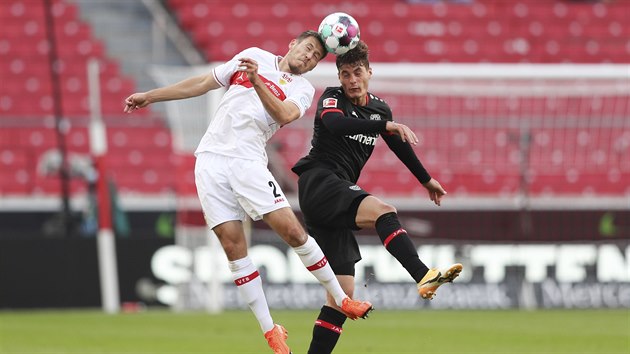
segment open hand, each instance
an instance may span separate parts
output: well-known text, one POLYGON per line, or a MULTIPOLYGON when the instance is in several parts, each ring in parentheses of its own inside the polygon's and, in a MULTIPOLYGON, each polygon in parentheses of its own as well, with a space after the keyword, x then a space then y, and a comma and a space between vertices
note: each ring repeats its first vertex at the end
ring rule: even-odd
POLYGON ((431 180, 424 184, 423 185, 427 190, 429 193, 430 198, 436 205, 440 206, 442 197, 446 195, 447 193, 438 181, 432 178, 431 180))
POLYGON ((400 136, 403 141, 413 145, 416 145, 419 141, 415 133, 407 126, 403 124, 392 122, 394 121, 388 121, 386 125, 386 130, 389 132, 400 136))

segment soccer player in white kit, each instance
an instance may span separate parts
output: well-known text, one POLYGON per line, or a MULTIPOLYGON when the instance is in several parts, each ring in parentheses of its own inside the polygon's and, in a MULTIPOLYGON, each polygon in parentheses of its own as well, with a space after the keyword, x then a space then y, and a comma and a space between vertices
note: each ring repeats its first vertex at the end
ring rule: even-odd
POLYGON ((315 90, 311 84, 300 75, 313 69, 327 53, 317 32, 307 30, 290 42, 288 51, 283 58, 258 48, 248 48, 214 69, 211 73, 189 78, 175 84, 141 93, 134 93, 126 99, 124 111, 128 113, 156 102, 195 97, 221 87, 228 87, 205 134, 196 151, 195 177, 198 194, 207 223, 216 234, 227 256, 235 284, 258 320, 265 337, 274 353, 291 353, 286 341, 288 332, 272 320, 257 268, 248 256, 245 236, 242 222, 248 215, 255 220, 263 220, 291 246, 307 268, 322 284, 351 319, 365 318, 372 309, 370 302, 351 300, 343 291, 321 249, 313 238, 307 234, 290 207, 284 194, 267 166, 268 160, 265 150, 266 142, 280 127, 303 116, 312 103, 315 90))

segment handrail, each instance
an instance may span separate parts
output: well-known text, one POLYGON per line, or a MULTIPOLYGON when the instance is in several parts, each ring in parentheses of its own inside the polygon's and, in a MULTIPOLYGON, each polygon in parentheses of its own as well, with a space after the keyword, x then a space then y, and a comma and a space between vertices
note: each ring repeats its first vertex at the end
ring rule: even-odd
POLYGON ((157 0, 142 0, 142 2, 151 14, 153 18, 154 23, 171 41, 182 55, 189 65, 202 65, 207 63, 205 59, 198 51, 187 36, 183 32, 180 28, 170 16, 162 3, 157 0))

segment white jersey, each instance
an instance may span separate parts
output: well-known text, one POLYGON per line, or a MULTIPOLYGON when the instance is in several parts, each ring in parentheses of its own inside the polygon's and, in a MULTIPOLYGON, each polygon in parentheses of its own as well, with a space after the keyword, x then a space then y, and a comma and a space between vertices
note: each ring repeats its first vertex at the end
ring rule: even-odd
POLYGON ((246 73, 238 71, 239 58, 246 57, 253 59, 258 63, 258 74, 271 92, 282 101, 288 100, 296 104, 299 108, 301 118, 311 105, 315 91, 312 85, 302 76, 280 71, 278 65, 280 57, 259 48, 249 48, 236 55, 233 59, 213 69, 214 79, 223 86, 230 86, 222 98, 212 120, 195 153, 210 152, 222 155, 267 162, 267 155, 265 151, 266 142, 280 127, 266 111, 259 97, 248 78, 246 73))

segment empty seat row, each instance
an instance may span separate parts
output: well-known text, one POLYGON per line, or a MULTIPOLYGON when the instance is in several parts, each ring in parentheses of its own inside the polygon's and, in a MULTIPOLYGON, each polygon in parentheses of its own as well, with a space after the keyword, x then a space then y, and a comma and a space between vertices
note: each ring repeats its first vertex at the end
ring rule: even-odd
POLYGON ((353 15, 361 25, 363 39, 372 46, 371 57, 372 61, 443 62, 565 62, 588 63, 606 62, 621 63, 630 62, 630 25, 623 15, 630 13, 629 4, 569 4, 554 2, 524 2, 486 1, 463 4, 438 3, 429 5, 411 4, 400 2, 385 3, 378 1, 368 1, 357 4, 339 4, 334 2, 302 3, 276 2, 272 4, 253 1, 224 2, 212 0, 190 2, 173 0, 168 3, 174 8, 183 27, 189 31, 209 60, 228 60, 241 49, 250 46, 259 46, 272 52, 283 51, 288 41, 305 29, 316 28, 323 17, 330 12, 344 11, 353 15), (248 19, 235 29, 233 21, 240 18, 248 19))
MULTIPOLYGON (((58 98, 61 103, 61 114, 67 117, 88 117, 90 113, 87 71, 88 61, 96 58, 101 64, 100 77, 101 108, 105 115, 121 115, 124 97, 135 90, 135 81, 121 74, 118 63, 107 57, 103 43, 94 37, 90 25, 80 20, 77 5, 63 0, 54 0, 50 9, 54 23, 54 42, 50 40, 47 30, 49 26, 44 0, 5 0, 0 3, 0 20, 4 29, 0 33, 0 67, 3 82, 0 86, 0 122, 5 118, 50 116, 56 113, 55 106, 58 98), (55 50, 56 60, 53 64, 51 53, 51 49, 55 50), (55 82, 54 73, 59 74, 58 83, 55 82), (60 90, 59 96, 55 95, 55 90, 60 90)), ((142 117, 149 112, 139 112, 142 117)))

